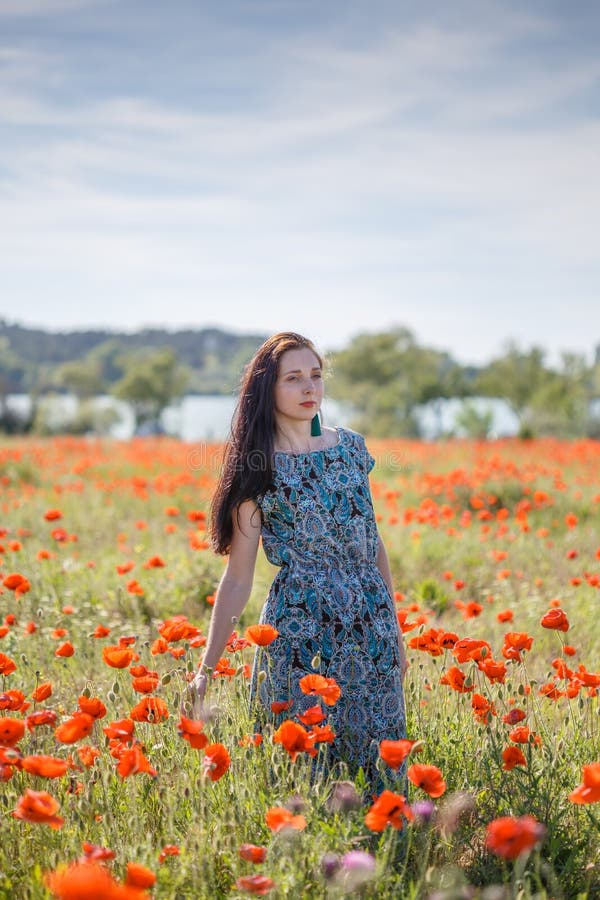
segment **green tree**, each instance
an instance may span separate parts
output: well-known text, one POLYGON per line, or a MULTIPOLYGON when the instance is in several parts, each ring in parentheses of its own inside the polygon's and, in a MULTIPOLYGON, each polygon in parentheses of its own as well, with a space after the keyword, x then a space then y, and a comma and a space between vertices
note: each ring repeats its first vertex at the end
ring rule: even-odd
POLYGON ((458 367, 447 354, 417 345, 413 333, 403 327, 397 327, 388 332, 375 334, 360 334, 353 339, 348 347, 330 356, 330 361, 334 376, 330 396, 350 405, 355 413, 352 424, 357 430, 379 436, 418 435, 418 426, 414 409, 419 405, 440 396, 449 396, 451 390, 466 390, 458 367))
POLYGON ((516 344, 510 343, 505 355, 491 361, 476 377, 473 392, 488 396, 504 398, 519 419, 522 431, 528 427, 525 419, 533 397, 547 382, 550 374, 544 363, 545 351, 536 346, 525 352, 520 350, 516 344))
POLYGON ((189 380, 189 371, 179 364, 176 354, 169 346, 150 353, 136 356, 123 360, 125 371, 123 377, 112 387, 112 393, 118 398, 130 403, 133 408, 137 427, 143 423, 158 419, 162 411, 170 404, 183 396, 189 380))
POLYGON ((65 363, 59 367, 56 373, 57 383, 69 389, 81 401, 105 392, 106 385, 102 377, 99 361, 89 355, 85 358, 65 363))

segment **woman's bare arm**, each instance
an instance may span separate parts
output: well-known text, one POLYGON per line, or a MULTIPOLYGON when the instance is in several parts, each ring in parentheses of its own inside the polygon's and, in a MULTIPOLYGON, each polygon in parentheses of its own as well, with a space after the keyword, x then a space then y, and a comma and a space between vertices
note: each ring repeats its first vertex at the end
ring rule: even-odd
POLYGON ((201 718, 201 708, 209 682, 209 673, 221 657, 225 646, 233 628, 247 604, 251 592, 261 529, 261 518, 257 504, 250 499, 242 503, 239 508, 239 523, 237 514, 233 514, 233 533, 228 562, 216 593, 203 660, 199 669, 189 686, 188 695, 182 702, 182 714, 195 718, 201 718))

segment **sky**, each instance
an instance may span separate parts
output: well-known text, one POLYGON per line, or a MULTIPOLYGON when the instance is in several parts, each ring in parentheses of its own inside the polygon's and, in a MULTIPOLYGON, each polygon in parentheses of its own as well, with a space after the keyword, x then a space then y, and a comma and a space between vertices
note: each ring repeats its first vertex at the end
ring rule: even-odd
POLYGON ((356 334, 406 326, 420 343, 446 350, 463 363, 480 363, 502 353, 511 339, 524 348, 541 345, 556 360, 562 350, 591 356, 600 336, 600 9, 596 0, 442 0, 168 0, 0 0, 0 318, 55 330, 107 327, 111 329, 220 327, 236 332, 301 331, 325 351, 342 347, 356 334))

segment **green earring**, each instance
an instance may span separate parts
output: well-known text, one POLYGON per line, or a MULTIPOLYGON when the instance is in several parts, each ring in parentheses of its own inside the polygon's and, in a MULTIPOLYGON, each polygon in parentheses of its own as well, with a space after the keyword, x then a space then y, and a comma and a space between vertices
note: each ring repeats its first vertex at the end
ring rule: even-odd
POLYGON ((311 421, 311 436, 320 436, 322 432, 321 433, 320 420, 317 412, 311 421))

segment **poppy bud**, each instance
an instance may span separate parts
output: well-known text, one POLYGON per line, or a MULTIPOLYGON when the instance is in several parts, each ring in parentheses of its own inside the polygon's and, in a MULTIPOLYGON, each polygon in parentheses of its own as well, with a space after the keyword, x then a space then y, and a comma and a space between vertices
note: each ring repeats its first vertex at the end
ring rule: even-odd
POLYGON ((319 652, 312 658, 311 664, 312 668, 316 670, 320 667, 321 663, 321 656, 319 652))
POLYGON ((171 674, 170 673, 165 673, 162 677, 161 682, 164 686, 170 682, 171 678, 171 674))
POLYGON ((258 683, 259 685, 263 684, 266 679, 267 675, 267 673, 263 670, 261 670, 258 674, 258 679, 257 677, 258 683))
POLYGON ((115 681, 112 686, 112 690, 114 694, 119 694, 120 690, 120 686, 118 682, 116 681, 115 681))

